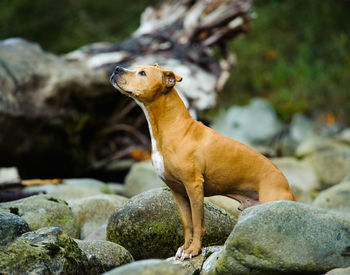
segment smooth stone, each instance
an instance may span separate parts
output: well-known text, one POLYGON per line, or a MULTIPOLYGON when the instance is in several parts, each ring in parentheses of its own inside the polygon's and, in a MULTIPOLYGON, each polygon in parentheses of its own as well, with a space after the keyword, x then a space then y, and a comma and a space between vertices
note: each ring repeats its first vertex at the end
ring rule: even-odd
POLYGON ((16 167, 1 167, 0 170, 0 182, 16 182, 20 181, 20 178, 18 170, 16 167))
POLYGON ((78 221, 78 225, 80 228, 80 235, 81 239, 83 239, 103 225, 106 224, 110 216, 114 211, 122 206, 128 199, 124 197, 117 195, 102 194, 100 195, 92 196, 84 198, 78 199, 69 200, 68 203, 71 208, 73 213, 78 221))
POLYGON ((84 240, 105 240, 107 239, 106 234, 107 224, 105 224, 103 225, 93 232, 89 234, 89 235, 84 238, 84 240))
POLYGON ((313 203, 315 206, 327 209, 341 212, 347 215, 350 215, 350 181, 346 181, 331 187, 321 192, 320 193, 313 203))
POLYGON ((301 142, 296 149, 295 154, 296 156, 300 158, 308 156, 313 154, 316 153, 329 150, 346 150, 350 151, 350 146, 343 143, 335 139, 330 137, 318 136, 315 136, 304 139, 301 142))
POLYGON ((87 178, 79 178, 75 179, 64 179, 62 184, 53 185, 51 184, 27 187, 23 189, 26 192, 43 191, 47 194, 64 200, 78 199, 107 193, 112 193, 107 184, 104 183, 95 179, 87 178))
POLYGON ((316 174, 313 168, 310 164, 303 162, 299 161, 296 159, 288 157, 289 158, 277 158, 271 159, 275 165, 279 168, 286 177, 288 181, 291 186, 296 186, 300 189, 304 191, 312 191, 321 189, 321 185, 319 182, 316 174))
POLYGON ((125 196, 131 197, 146 191, 159 187, 165 186, 165 183, 159 178, 154 169, 151 161, 145 161, 143 162, 139 162, 132 165, 131 169, 127 175, 125 181, 125 196))
POLYGON ((264 145, 268 144, 279 134, 282 129, 282 125, 277 116, 274 110, 266 100, 259 98, 254 98, 248 106, 232 106, 226 111, 221 111, 211 125, 212 128, 221 134, 228 137, 236 139, 248 145, 264 145), (256 119, 258 116, 259 120, 256 119))
POLYGON ((151 259, 147 260, 138 261, 124 265, 124 266, 116 268, 104 274, 105 275, 165 275, 163 274, 170 275, 190 275, 190 273, 180 265, 174 264, 168 262, 163 260, 151 259))
POLYGON ((210 202, 223 209, 227 212, 233 216, 238 218, 242 211, 238 210, 238 208, 240 205, 240 203, 234 199, 223 196, 212 196, 210 197, 206 197, 205 200, 210 202))
POLYGON ((311 120, 305 116, 299 113, 293 115, 292 120, 289 127, 290 133, 291 138, 297 142, 298 143, 299 143, 308 138, 313 137, 317 135, 314 129, 315 126, 312 120, 311 120))
POLYGON ((326 151, 319 152, 311 155, 304 159, 305 162, 311 165, 314 169, 319 179, 324 185, 328 186, 336 184, 342 181, 345 176, 350 173, 350 150, 328 150, 326 151))
POLYGON ((348 268, 336 268, 331 270, 324 274, 327 275, 349 275, 350 273, 350 267, 346 267, 348 268))
POLYGON ((86 253, 87 257, 97 257, 98 261, 98 266, 95 267, 99 269, 101 264, 103 272, 106 272, 112 269, 127 263, 133 262, 134 260, 130 252, 121 246, 117 244, 111 242, 99 240, 75 240, 81 250, 86 253))
POLYGON ((56 226, 61 228, 72 237, 79 238, 79 227, 76 219, 66 201, 46 195, 38 195, 14 201, 4 203, 0 203, 0 211, 5 212, 9 212, 18 215, 28 223, 30 230, 36 230, 45 227, 56 226))

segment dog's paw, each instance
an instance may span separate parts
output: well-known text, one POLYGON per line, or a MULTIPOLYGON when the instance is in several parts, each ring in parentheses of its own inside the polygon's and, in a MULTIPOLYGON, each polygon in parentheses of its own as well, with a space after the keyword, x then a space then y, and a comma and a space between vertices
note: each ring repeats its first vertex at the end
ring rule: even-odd
POLYGON ((184 251, 183 246, 182 245, 181 247, 179 247, 176 253, 175 258, 176 260, 180 260, 182 256, 184 251))

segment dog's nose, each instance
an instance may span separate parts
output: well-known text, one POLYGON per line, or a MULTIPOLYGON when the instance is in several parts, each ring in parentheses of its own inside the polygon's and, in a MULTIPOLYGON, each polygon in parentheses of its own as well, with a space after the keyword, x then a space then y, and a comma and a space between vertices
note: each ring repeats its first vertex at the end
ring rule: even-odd
POLYGON ((124 69, 122 67, 118 66, 116 66, 114 70, 114 74, 120 74, 124 72, 124 69))

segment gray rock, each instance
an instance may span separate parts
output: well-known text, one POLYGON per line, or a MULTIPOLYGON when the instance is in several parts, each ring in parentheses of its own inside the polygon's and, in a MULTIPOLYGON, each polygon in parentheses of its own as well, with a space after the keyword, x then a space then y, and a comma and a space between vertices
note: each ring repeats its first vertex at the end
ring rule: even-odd
POLYGON ((311 191, 320 189, 321 185, 318 180, 317 176, 313 168, 309 163, 305 163, 297 160, 293 158, 275 158, 271 160, 278 166, 278 167, 283 173, 286 177, 288 181, 291 186, 296 186, 300 189, 304 191, 311 191))
POLYGON ((53 185, 49 184, 37 186, 33 186, 24 188, 24 192, 32 192, 45 191, 48 195, 65 200, 69 200, 88 197, 106 193, 112 193, 107 184, 104 183, 95 179, 87 178, 79 178, 77 179, 65 179, 62 184, 53 185))
POLYGON ((349 251, 350 247, 350 218, 314 206, 288 201, 277 201, 249 208, 243 211, 237 224, 225 244, 223 252, 219 256, 215 266, 215 274, 315 274, 321 274, 335 267, 346 267, 350 265, 349 251))
POLYGON ((105 275, 165 275, 163 274, 170 275, 190 275, 190 273, 180 265, 174 264, 161 260, 150 259, 152 260, 148 260, 138 261, 133 263, 127 264, 121 267, 116 268, 104 274, 105 275))
POLYGON ((21 159, 22 173, 26 175, 32 175, 31 167, 35 167, 48 175, 52 168, 66 172, 86 168, 87 162, 86 155, 92 151, 86 149, 86 143, 82 147, 81 134, 87 125, 94 127, 89 115, 96 116, 101 114, 88 112, 85 104, 90 104, 98 98, 103 98, 106 94, 110 100, 110 95, 113 91, 109 84, 107 74, 101 70, 92 70, 78 64, 67 62, 58 56, 44 51, 39 45, 19 38, 13 38, 0 41, 0 58, 2 65, 0 69, 0 128, 0 147, 4 150, 2 155, 7 156, 1 160, 16 163, 21 159), (76 98, 82 99, 78 109, 75 104, 76 98), (50 162, 42 166, 49 158, 50 162), (30 135, 34 130, 36 135, 30 135))
POLYGON ((214 120, 211 127, 223 135, 232 138, 236 139, 246 144, 251 145, 269 144, 275 136, 279 134, 282 129, 282 123, 279 121, 275 112, 267 101, 259 98, 254 98, 249 106, 232 106, 225 112, 221 112, 214 120))
MULTIPOLYGON (((20 181, 20 177, 18 171, 16 167, 10 167, 6 168, 0 168, 0 182, 16 182, 20 181)), ((0 105, 1 103, 1 98, 0 100, 0 105)))
POLYGON ((108 184, 108 188, 111 190, 112 194, 123 195, 124 197, 125 193, 125 184, 118 183, 112 182, 111 182, 106 183, 108 184))
POLYGON ((17 237, 29 231, 29 227, 27 223, 21 218, 16 215, 10 213, 4 212, 0 212, 0 246, 6 245, 7 244, 12 241, 17 237))
POLYGON ((237 209, 240 205, 240 203, 235 200, 234 199, 223 196, 213 196, 209 197, 206 197, 205 200, 210 202, 223 209, 230 214, 235 217, 238 218, 241 213, 241 211, 237 209))
POLYGON ((126 177, 125 184, 125 192, 126 196, 130 197, 155 188, 165 186, 164 182, 159 178, 154 169, 152 165, 151 161, 143 161, 145 162, 140 162, 133 164, 130 171, 126 177))
POLYGON ((319 179, 323 184, 328 185, 333 185, 339 183, 346 175, 350 173, 350 150, 326 150, 328 151, 319 152, 305 158, 304 162, 311 164, 315 171, 319 179))
POLYGON ((126 249, 119 245, 111 242, 98 240, 85 240, 83 241, 79 240, 75 240, 81 250, 86 254, 88 258, 93 257, 97 257, 98 261, 97 264, 96 269, 100 268, 100 263, 102 266, 102 271, 106 272, 112 269, 127 263, 133 262, 134 260, 131 254, 126 249))
POLYGON ((0 269, 2 274, 99 274, 101 270, 92 268, 85 254, 81 251, 76 243, 65 233, 59 227, 51 227, 49 228, 43 228, 33 232, 29 232, 24 234, 13 242, 6 246, 1 247, 0 252, 0 269))
POLYGON ((78 221, 78 225, 80 228, 80 235, 81 239, 83 239, 103 225, 107 223, 108 219, 113 212, 117 209, 121 207, 127 200, 127 198, 117 195, 110 195, 104 194, 78 199, 69 200, 68 203, 71 208, 73 213, 78 221))
POLYGON ((0 211, 5 212, 9 212, 18 215, 28 223, 30 230, 34 230, 45 227, 53 226, 57 226, 74 238, 79 238, 79 229, 78 224, 70 208, 65 201, 46 195, 38 195, 23 199, 4 203, 0 203, 0 211))
POLYGON ((210 275, 214 274, 214 273, 216 262, 218 259, 218 258, 224 247, 222 246, 220 246, 220 249, 219 249, 210 255, 205 261, 202 266, 202 268, 200 274, 203 275, 210 275))
POLYGON ((319 195, 315 200, 313 204, 316 206, 332 210, 339 211, 345 214, 350 215, 350 181, 346 181, 348 182, 343 182, 334 186, 331 187, 321 192, 320 193, 319 195))
POLYGON ((315 125, 312 121, 305 116, 299 113, 294 115, 293 116, 289 129, 290 129, 290 135, 292 139, 299 143, 308 138, 316 136, 316 132, 314 130, 315 125))
MULTIPOLYGON (((113 213, 109 220, 107 228, 107 240, 117 243, 129 250, 135 259, 158 258, 166 258, 174 255, 178 247, 182 245, 184 241, 183 236, 183 228, 177 206, 171 192, 165 188, 158 188, 142 193, 130 199, 124 206, 113 213)), ((205 202, 205 214, 206 234, 203 240, 203 246, 222 245, 232 230, 236 222, 236 218, 209 202, 205 202)))
POLYGON ((312 203, 317 196, 318 196, 319 192, 320 191, 306 191, 294 185, 292 185, 291 188, 294 193, 296 196, 299 202, 308 204, 312 204, 312 203))
POLYGON ((183 261, 176 260, 175 257, 173 257, 166 259, 166 261, 175 264, 183 266, 190 274, 199 274, 206 259, 214 253, 220 252, 222 250, 222 246, 214 246, 210 247, 206 247, 202 249, 202 253, 194 258, 183 261))
POLYGON ((349 275, 350 273, 350 267, 346 268, 336 268, 329 271, 324 275, 349 275))
POLYGON ((343 142, 350 144, 350 128, 347 128, 343 130, 337 137, 337 139, 343 142))
POLYGON ((105 240, 107 239, 106 234, 107 224, 105 224, 103 225, 93 232, 89 234, 89 235, 84 238, 84 240, 105 240))
POLYGON ((335 139, 329 137, 317 136, 313 136, 315 137, 310 137, 305 139, 300 143, 296 149, 295 153, 297 157, 305 157, 313 154, 318 152, 330 150, 346 150, 350 151, 350 146, 347 145, 335 139))

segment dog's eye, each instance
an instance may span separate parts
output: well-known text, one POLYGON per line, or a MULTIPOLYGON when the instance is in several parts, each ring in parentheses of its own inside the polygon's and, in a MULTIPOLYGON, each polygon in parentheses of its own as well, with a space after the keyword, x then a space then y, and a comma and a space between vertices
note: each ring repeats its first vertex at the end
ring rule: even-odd
POLYGON ((146 75, 145 71, 140 71, 139 74, 143 76, 147 76, 146 75))

